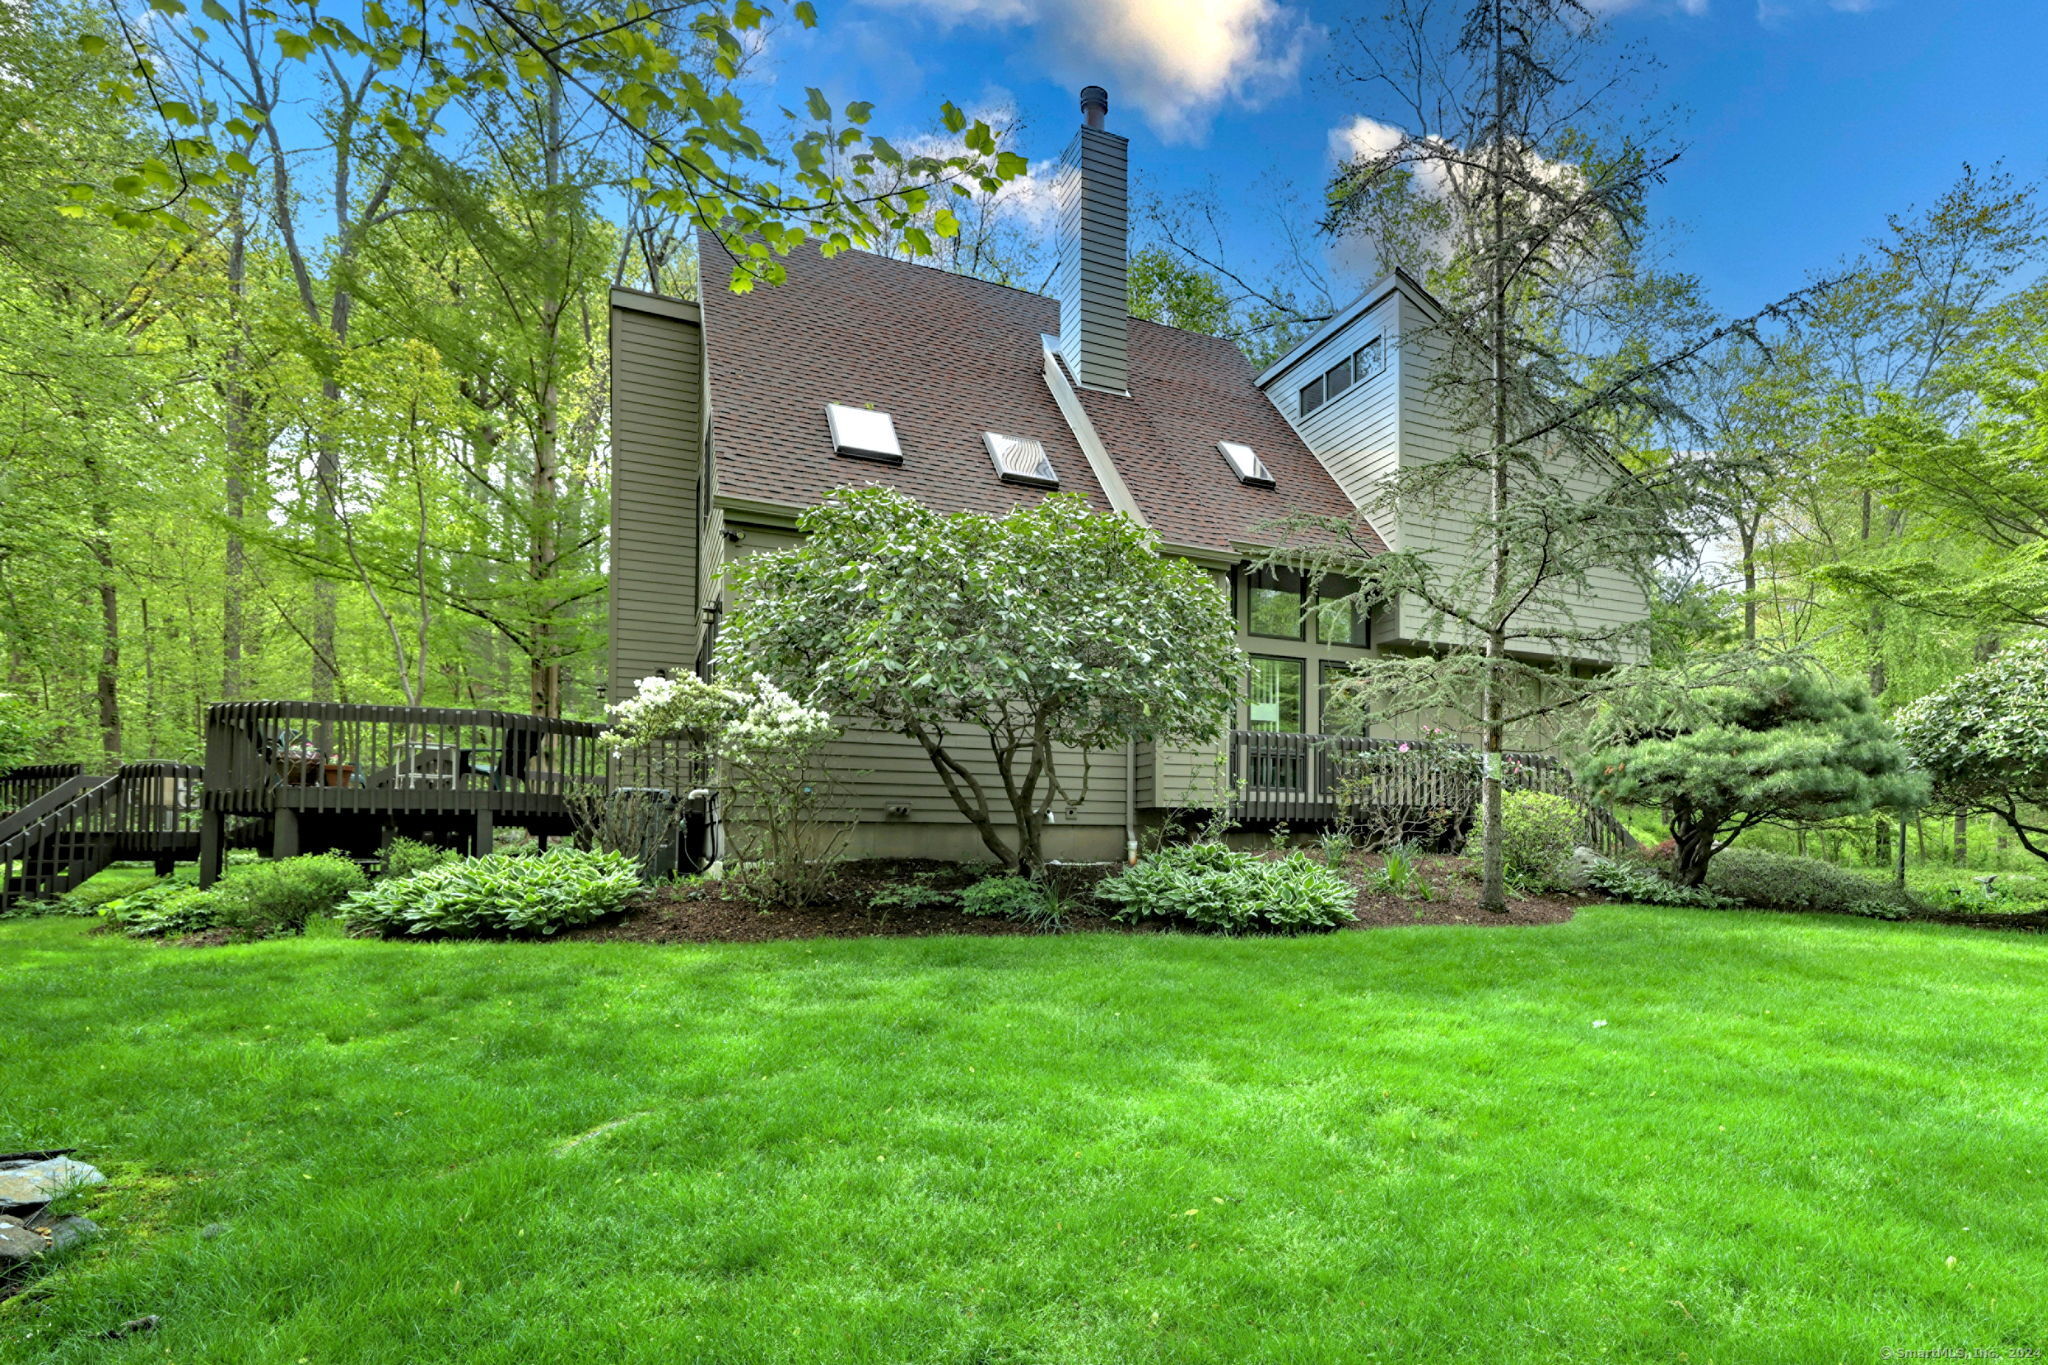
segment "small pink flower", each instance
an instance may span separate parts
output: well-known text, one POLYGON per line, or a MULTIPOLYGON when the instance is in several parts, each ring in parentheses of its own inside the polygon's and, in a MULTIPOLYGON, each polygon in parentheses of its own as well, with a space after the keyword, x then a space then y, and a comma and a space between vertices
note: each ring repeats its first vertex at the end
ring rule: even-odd
POLYGON ((1398 746, 1398 752, 1405 753, 1410 752, 1410 745, 1404 742, 1398 746))

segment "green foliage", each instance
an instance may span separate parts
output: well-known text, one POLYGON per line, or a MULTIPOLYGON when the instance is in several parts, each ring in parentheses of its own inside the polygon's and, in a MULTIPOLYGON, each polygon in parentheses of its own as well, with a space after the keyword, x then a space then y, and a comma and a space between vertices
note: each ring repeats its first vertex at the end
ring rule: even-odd
POLYGON ((12 693, 0 692, 0 772, 34 761, 45 729, 40 718, 25 698, 12 693))
POLYGON ((737 605, 719 641, 720 663, 734 672, 758 671, 832 714, 864 716, 919 743, 954 801, 999 862, 1030 870, 1042 866, 1042 830, 1060 794, 1051 762, 1055 746, 1120 750, 1127 742, 1199 743, 1218 735, 1234 703, 1242 666, 1227 602, 1208 575, 1181 557, 1159 554, 1153 537, 1124 516, 1099 514, 1079 495, 1056 494, 1001 514, 940 514, 891 489, 839 490, 800 519, 805 540, 790 550, 743 558, 730 569, 737 605), (974 783, 954 747, 995 761, 1001 784, 974 783))
POLYGON ((1116 907, 1116 919, 1178 922, 1229 933, 1330 929, 1354 921, 1355 890, 1341 877, 1296 850, 1275 859, 1210 843, 1164 847, 1097 887, 1097 898, 1116 907))
POLYGON ((1579 764, 1579 779, 1591 798, 1613 805, 1649 805, 1661 809, 1676 846, 1675 879, 1687 886, 1701 885, 1712 858, 1746 830, 1762 823, 1808 823, 1885 808, 1916 807, 1925 800, 1926 780, 1908 769, 1906 755, 1861 687, 1837 687, 1803 670, 1770 666, 1737 679, 1696 685, 1681 673, 1662 680, 1647 695, 1609 703, 1601 718, 1602 735, 1579 764))
POLYGON ((1064 902, 1050 885, 1019 876, 1007 875, 986 878, 966 888, 959 896, 961 910, 968 915, 998 918, 1024 923, 1048 932, 1064 927, 1064 902))
POLYGON ((1582 863, 1579 870, 1585 884, 1618 900, 1641 904, 1711 908, 1726 904, 1720 897, 1700 888, 1679 885, 1641 860, 1630 858, 1614 859, 1596 855, 1582 863))
POLYGON ((1144 246, 1130 253, 1127 272, 1130 316, 1176 328, 1218 337, 1230 337, 1237 331, 1231 299, 1215 276, 1186 263, 1166 247, 1144 246))
POLYGON ((2004 822, 2029 852, 2048 860, 2048 828, 2039 812, 2048 802, 2048 641, 2030 640, 2014 644, 1983 665, 1905 708, 1897 718, 1900 735, 1918 766, 1930 776, 1934 801, 1947 810, 1990 815, 2004 822))
POLYGON ((442 864, 460 856, 455 851, 430 845, 405 837, 393 838, 385 849, 381 879, 402 879, 442 864))
POLYGON ((885 916, 898 911, 915 912, 943 909, 959 909, 962 893, 937 885, 942 874, 927 871, 916 874, 909 879, 885 885, 874 892, 869 898, 869 908, 885 916))
POLYGON ((302 932, 310 918, 333 913, 349 895, 368 885, 368 879, 353 860, 334 854, 317 854, 231 867, 207 893, 215 925, 239 937, 259 937, 302 932))
POLYGON ((1434 892, 1421 872, 1421 852, 1413 843, 1392 844, 1383 851, 1381 866, 1373 871, 1370 882, 1375 889, 1409 899, 1430 901, 1434 892))
POLYGON ((134 937, 156 937, 202 932, 216 926, 216 902, 211 894, 192 885, 167 880, 104 903, 98 910, 109 924, 134 937))
POLYGON ((615 913, 640 889, 638 870, 630 858, 620 853, 557 846, 538 856, 497 854, 442 863, 401 880, 386 880, 347 898, 341 913, 353 934, 466 937, 494 935, 549 935, 615 913))
POLYGON ((1516 789, 1503 794, 1502 832, 1505 873, 1509 880, 1532 890, 1553 890, 1561 884, 1564 865, 1579 840, 1581 821, 1578 809, 1571 800, 1561 795, 1516 789))
POLYGON ((1728 850, 1712 862, 1705 887, 1717 895, 1752 906, 1771 909, 1830 912, 1886 919, 1904 919, 1922 908, 1911 894, 1885 881, 1814 859, 1740 848, 1728 850))
MULTIPOLYGON (((633 153, 630 186, 660 213, 693 219, 724 237, 736 290, 783 279, 778 258, 809 238, 831 251, 870 244, 886 229, 896 229, 924 254, 932 252, 930 233, 951 237, 959 228, 950 212, 920 218, 935 193, 995 189, 1029 169, 1024 157, 998 148, 993 129, 946 102, 938 111, 955 145, 935 153, 906 153, 867 128, 874 106, 864 100, 837 106, 815 87, 781 111, 788 125, 781 137, 758 132, 735 85, 766 25, 779 20, 810 29, 817 21, 811 0, 700 0, 658 11, 626 0, 575 7, 531 6, 501 13, 451 0, 393 11, 371 4, 341 15, 298 0, 262 12, 268 24, 239 26, 228 8, 210 3, 200 24, 181 0, 151 0, 153 35, 168 47, 189 46, 204 62, 233 61, 241 43, 273 84, 285 70, 360 67, 374 97, 355 109, 359 138, 413 154, 432 151, 471 101, 488 96, 572 106, 571 117, 624 132, 633 153)), ((110 63, 100 91, 119 104, 149 103, 174 137, 99 182, 78 181, 72 211, 99 212, 122 226, 193 233, 225 213, 257 168, 246 153, 273 114, 242 99, 226 109, 189 105, 158 92, 151 60, 140 66, 110 63)), ((74 44, 95 53, 123 44, 98 18, 80 25, 74 44)))

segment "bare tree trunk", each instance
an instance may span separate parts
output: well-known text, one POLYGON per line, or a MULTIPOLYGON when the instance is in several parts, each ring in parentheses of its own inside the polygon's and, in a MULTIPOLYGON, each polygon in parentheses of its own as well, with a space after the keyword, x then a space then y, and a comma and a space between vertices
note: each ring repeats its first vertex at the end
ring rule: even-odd
POLYGON ((113 514, 105 485, 105 475, 97 449, 91 444, 93 436, 83 414, 74 414, 87 435, 83 461, 91 490, 90 512, 92 529, 86 546, 98 570, 97 595, 100 613, 101 651, 94 683, 103 750, 109 761, 118 764, 124 751, 118 684, 121 661, 121 630, 112 533, 113 514))
POLYGON ((245 378, 249 357, 245 348, 248 230, 239 209, 232 224, 226 266, 227 282, 233 315, 230 321, 230 342, 223 359, 224 373, 221 383, 224 414, 226 461, 224 509, 230 524, 224 545, 222 607, 221 699, 231 701, 241 699, 245 686, 243 666, 245 619, 243 603, 247 562, 246 547, 239 528, 246 513, 253 402, 245 378))
POLYGON ((1960 868, 1967 865, 1969 846, 1969 819, 1966 813, 1957 813, 1954 818, 1953 827, 1953 852, 1955 865, 1960 868))
MULTIPOLYGON (((571 273, 568 262, 557 261, 564 247, 558 232, 552 230, 558 210, 555 197, 561 178, 562 109, 559 83, 551 80, 543 130, 543 153, 545 208, 551 224, 543 255, 545 271, 560 270, 561 289, 552 289, 541 305, 544 379, 540 395, 540 422, 535 445, 531 488, 533 499, 529 537, 529 567, 535 584, 545 584, 554 578, 557 557, 556 530, 560 397, 557 379, 560 351, 557 329, 568 302, 564 296, 571 273)), ((531 635, 530 705, 535 714, 553 717, 561 714, 561 668, 553 649, 553 617, 559 605, 545 594, 541 599, 531 635)))
POLYGON ((1494 124, 1488 152, 1492 217, 1489 341, 1492 351, 1491 437, 1489 508, 1492 563, 1483 709, 1482 778, 1482 866, 1481 909, 1505 914, 1502 812, 1502 752, 1504 748, 1504 701, 1502 694, 1507 622, 1502 616, 1507 599, 1509 560, 1504 520, 1508 503, 1508 463, 1506 447, 1509 429, 1508 297, 1504 169, 1500 164, 1507 121, 1507 94, 1504 68, 1505 18, 1500 0, 1493 4, 1494 72, 1494 124))

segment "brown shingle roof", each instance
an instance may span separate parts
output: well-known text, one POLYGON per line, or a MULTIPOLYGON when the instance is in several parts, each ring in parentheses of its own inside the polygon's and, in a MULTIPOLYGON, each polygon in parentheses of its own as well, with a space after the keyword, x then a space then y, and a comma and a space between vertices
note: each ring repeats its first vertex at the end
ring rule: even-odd
MULTIPOLYGON (((827 258, 807 247, 789 257, 787 282, 741 295, 715 291, 703 301, 714 448, 721 492, 739 499, 806 506, 846 484, 885 483, 940 510, 999 510, 1043 495, 998 481, 981 439, 985 430, 1040 440, 1062 484, 1106 511, 1111 505, 1044 381, 1041 335, 1058 331, 1058 309, 1051 298, 858 251, 827 258), (823 408, 834 401, 891 412, 903 450, 902 466, 879 465, 834 455, 823 408)), ((1289 512, 1348 515, 1352 505, 1255 383, 1251 368, 1229 342, 1133 321, 1130 397, 1083 391, 1082 403, 1141 510, 1166 543, 1215 551, 1273 539, 1263 528, 1289 512), (1217 440, 1242 441, 1258 451, 1277 481, 1273 490, 1240 485, 1216 449, 1217 440)))

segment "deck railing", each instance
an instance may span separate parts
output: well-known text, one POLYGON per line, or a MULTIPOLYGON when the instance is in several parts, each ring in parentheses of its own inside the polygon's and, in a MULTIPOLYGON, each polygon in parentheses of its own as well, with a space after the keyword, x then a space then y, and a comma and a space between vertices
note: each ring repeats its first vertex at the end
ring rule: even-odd
POLYGON ((461 814, 485 809, 506 820, 562 815, 579 793, 634 786, 672 787, 692 779, 687 745, 614 751, 599 724, 490 710, 299 702, 261 701, 217 704, 209 709, 206 726, 205 803, 209 810, 250 816, 276 810, 461 814))
POLYGON ((84 766, 78 763, 54 763, 20 766, 0 773, 0 817, 28 806, 49 790, 72 778, 84 775, 84 766))
MULTIPOLYGON (((1237 730, 1232 733, 1233 814, 1243 822, 1312 824, 1357 818, 1363 811, 1470 812, 1479 795, 1477 763, 1444 762, 1445 746, 1404 745, 1399 739, 1237 730)), ((1581 811, 1585 843, 1610 854, 1635 846, 1635 840, 1611 813, 1583 798, 1567 767, 1548 754, 1512 752, 1502 755, 1508 789, 1541 791, 1568 797, 1581 811)), ((1471 756, 1469 748, 1448 745, 1450 753, 1471 756)))
POLYGON ((76 772, 46 788, 39 797, 0 821, 0 910, 19 897, 62 894, 118 857, 163 858, 196 854, 200 836, 199 767, 186 763, 146 762, 122 766, 113 776, 94 776, 76 772))

